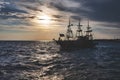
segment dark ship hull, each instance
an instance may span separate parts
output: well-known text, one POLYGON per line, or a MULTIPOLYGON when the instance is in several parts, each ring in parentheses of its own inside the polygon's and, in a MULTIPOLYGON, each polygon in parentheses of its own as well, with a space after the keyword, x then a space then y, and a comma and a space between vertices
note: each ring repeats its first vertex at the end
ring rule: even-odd
POLYGON ((59 45, 60 45, 60 49, 63 50, 73 50, 87 48, 91 48, 95 47, 96 43, 92 41, 94 40, 69 40, 59 41, 59 40, 55 42, 59 45))
POLYGON ((80 21, 79 19, 79 23, 78 26, 77 24, 78 28, 76 31, 76 35, 74 38, 73 33, 73 32, 71 28, 71 26, 74 26, 70 23, 70 19, 69 18, 69 23, 68 28, 66 33, 66 37, 64 34, 59 34, 59 36, 58 40, 55 40, 58 45, 60 45, 62 51, 63 50, 70 50, 77 49, 86 48, 90 48, 95 47, 96 44, 94 43, 91 27, 89 25, 89 20, 88 23, 87 30, 85 31, 86 33, 87 34, 83 35, 83 30, 81 28, 82 24, 81 26, 80 21), (64 39, 65 40, 62 39, 63 37, 64 39))

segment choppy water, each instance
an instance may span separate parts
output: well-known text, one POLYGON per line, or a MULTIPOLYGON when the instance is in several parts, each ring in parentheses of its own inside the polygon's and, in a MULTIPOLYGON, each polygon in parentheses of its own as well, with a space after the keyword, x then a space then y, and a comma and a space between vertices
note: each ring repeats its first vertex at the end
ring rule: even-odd
POLYGON ((89 49, 85 49, 69 52, 67 52, 59 51, 59 46, 58 46, 53 42, 32 42, 28 41, 24 42, 20 41, 16 42, 17 41, 8 42, 10 41, 1 41, 0 44, 0 80, 120 80, 120 43, 116 42, 99 42, 99 43, 96 48, 89 49))

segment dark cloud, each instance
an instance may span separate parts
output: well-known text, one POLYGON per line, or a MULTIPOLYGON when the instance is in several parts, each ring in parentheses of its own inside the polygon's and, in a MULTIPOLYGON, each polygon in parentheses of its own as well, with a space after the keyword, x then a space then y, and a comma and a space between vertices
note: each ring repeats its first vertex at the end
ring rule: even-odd
POLYGON ((70 12, 76 14, 80 16, 89 18, 90 19, 95 21, 108 22, 120 22, 120 9, 119 11, 120 5, 119 6, 120 0, 99 0, 101 1, 95 0, 72 0, 81 4, 82 5, 77 8, 65 7, 62 3, 62 2, 57 3, 51 2, 50 4, 56 8, 61 11, 70 12))
POLYGON ((0 19, 10 19, 8 18, 22 19, 31 18, 32 19, 36 17, 33 15, 32 14, 29 10, 37 11, 43 12, 42 11, 41 9, 38 9, 38 6, 42 5, 42 2, 38 0, 5 0, 1 2, 0 7, 1 5, 0 10, 0 19), (27 8, 28 10, 26 10, 27 8), (35 5, 36 4, 38 5, 35 5), (26 15, 28 16, 25 16, 26 15))
POLYGON ((0 15, 0 19, 5 19, 14 18, 18 19, 19 17, 15 15, 0 15))
POLYGON ((23 4, 21 5, 28 9, 35 11, 39 11, 42 12, 42 10, 37 8, 39 7, 37 6, 32 6, 23 4))
MULTIPOLYGON (((77 13, 77 12, 79 8, 78 6, 78 8, 76 7, 65 6, 67 5, 63 3, 65 2, 50 2, 51 8, 54 8, 60 11, 68 12, 77 13)), ((66 4, 69 5, 67 4, 71 5, 73 3, 69 4, 71 3, 66 4)))
POLYGON ((120 27, 120 23, 108 23, 104 24, 97 24, 101 26, 112 27, 119 28, 120 27))
POLYGON ((16 13, 28 13, 24 10, 20 10, 22 9, 17 8, 17 6, 10 4, 6 4, 1 8, 0 13, 3 14, 16 13))
POLYGON ((70 17, 76 20, 81 20, 83 19, 79 16, 72 16, 70 17))
POLYGON ((15 27, 21 27, 21 26, 31 26, 31 24, 25 20, 19 20, 19 19, 8 19, 0 22, 0 28, 2 28, 3 27, 4 28, 5 26, 3 26, 4 25, 8 26, 10 28, 15 26, 15 27), (1 25, 2 25, 2 26, 1 25), (17 26, 16 26, 17 25, 17 26), (19 26, 20 25, 20 26, 19 26))
POLYGON ((101 1, 102 2, 93 0, 89 1, 91 0, 86 0, 86 1, 83 5, 86 7, 90 8, 92 11, 93 12, 87 12, 87 15, 85 15, 93 20, 98 21, 113 22, 120 22, 120 14, 119 16, 120 13, 120 9, 119 11, 120 5, 119 6, 120 0, 103 0, 105 1, 101 0, 101 1))
POLYGON ((39 0, 3 0, 6 2, 15 2, 13 1, 22 2, 34 2, 39 0))
POLYGON ((1 6, 0 15, 0 19, 9 19, 9 18, 22 19, 31 18, 32 19, 36 17, 32 15, 28 15, 30 14, 25 10, 22 10, 17 7, 16 5, 10 4, 5 4, 2 8, 1 6), (27 14, 27 16, 23 15, 26 14, 27 14))
MULTIPOLYGON (((6 3, 7 1, 7 3, 5 6, 1 8, 0 13, 5 14, 5 16, 1 15, 0 18, 4 19, 11 18, 17 18, 21 19, 28 18, 33 18, 36 16, 24 16, 24 15, 21 17, 17 15, 6 15, 8 14, 15 13, 19 13, 30 14, 30 12, 22 9, 26 8, 30 10, 43 12, 44 9, 40 8, 40 6, 47 6, 43 4, 48 4, 48 8, 52 8, 54 10, 61 11, 65 13, 72 13, 75 15, 71 16, 71 17, 78 20, 80 18, 78 17, 83 18, 89 18, 91 20, 100 22, 109 23, 116 23, 116 25, 113 25, 119 27, 118 24, 120 21, 120 9, 119 11, 120 5, 119 6, 120 0, 49 0, 51 1, 47 0, 5 0, 6 3), (20 4, 18 8, 18 5, 10 4, 13 2, 19 2, 20 4), (35 3, 38 3, 36 6, 35 3), (23 7, 25 8, 20 8, 23 7), (8 3, 9 2, 9 5, 8 3), (79 4, 81 5, 78 5, 79 4)), ((52 16, 55 18, 61 18, 66 15, 61 14, 57 14, 52 16)))
POLYGON ((62 18, 64 16, 60 15, 51 15, 55 18, 62 18))
POLYGON ((18 19, 34 19, 36 17, 34 16, 24 16, 12 15, 0 15, 0 19, 7 19, 11 18, 18 19))
POLYGON ((16 18, 17 19, 22 18, 15 14, 20 13, 18 14, 23 13, 21 14, 25 13, 24 14, 28 13, 24 10, 19 9, 18 7, 14 5, 9 3, 10 4, 6 4, 2 5, 2 6, 0 10, 0 19, 16 18))
POLYGON ((50 2, 50 5, 55 7, 57 9, 61 11, 67 11, 68 8, 66 8, 62 5, 64 4, 58 3, 50 2))

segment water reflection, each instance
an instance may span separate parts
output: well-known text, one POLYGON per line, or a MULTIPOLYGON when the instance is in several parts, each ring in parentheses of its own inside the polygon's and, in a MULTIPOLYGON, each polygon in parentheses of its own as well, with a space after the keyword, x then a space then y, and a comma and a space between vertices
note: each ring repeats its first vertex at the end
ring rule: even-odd
POLYGON ((69 52, 67 52, 59 51, 59 46, 52 42, 0 42, 0 79, 3 80, 89 80, 104 80, 102 79, 111 80, 111 79, 114 80, 114 79, 118 80, 120 79, 119 75, 120 71, 120 61, 120 50, 119 52, 120 47, 119 45, 120 43, 101 43, 101 41, 97 47, 98 48, 85 49, 69 52))

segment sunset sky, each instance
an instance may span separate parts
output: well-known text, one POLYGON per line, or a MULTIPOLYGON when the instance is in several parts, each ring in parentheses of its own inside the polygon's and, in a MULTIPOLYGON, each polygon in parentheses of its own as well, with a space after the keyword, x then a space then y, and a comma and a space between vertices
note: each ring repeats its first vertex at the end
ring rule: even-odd
POLYGON ((91 28, 92 26, 94 38, 101 39, 120 38, 120 0, 0 0, 0 40, 52 40, 53 38, 57 39, 59 33, 66 33, 66 31, 68 23, 68 19, 71 18, 71 22, 74 26, 72 28, 74 31, 74 33, 76 29, 78 24, 78 19, 81 18, 81 23, 83 26, 84 31, 87 26, 87 21, 89 18, 90 24, 91 28))

